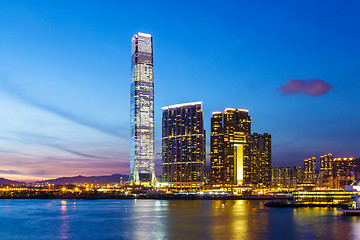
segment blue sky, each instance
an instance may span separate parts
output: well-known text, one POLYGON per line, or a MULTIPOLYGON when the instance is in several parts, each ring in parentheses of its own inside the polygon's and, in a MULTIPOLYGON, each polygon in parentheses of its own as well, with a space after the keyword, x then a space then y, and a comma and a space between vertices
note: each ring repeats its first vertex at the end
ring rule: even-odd
MULTIPOLYGON (((210 119, 212 111, 222 111, 227 107, 249 109, 252 119, 252 131, 257 132, 268 132, 272 134, 273 166, 290 166, 302 163, 304 158, 332 152, 336 156, 360 156, 359 69, 360 43, 360 2, 355 1, 333 1, 180 1, 176 2, 156 1, 1 1, 0 6, 0 176, 12 179, 29 180, 78 175, 96 175, 118 173, 128 174, 129 168, 129 105, 131 36, 138 31, 152 34, 154 39, 156 152, 161 153, 161 107, 184 102, 204 101, 205 123, 209 141, 210 119), (319 80, 332 87, 316 96, 303 89, 293 92, 282 92, 279 87, 290 86, 291 80, 311 87, 313 82, 319 80)), ((156 165, 160 166, 161 160, 158 154, 156 165)))

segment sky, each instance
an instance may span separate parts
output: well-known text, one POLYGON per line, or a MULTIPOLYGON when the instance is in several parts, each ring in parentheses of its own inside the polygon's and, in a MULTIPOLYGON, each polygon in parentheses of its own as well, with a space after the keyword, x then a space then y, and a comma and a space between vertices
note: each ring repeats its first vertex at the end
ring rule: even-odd
POLYGON ((203 101, 208 152, 210 136, 210 119, 213 111, 224 111, 226 107, 248 109, 252 119, 252 131, 260 133, 267 132, 272 134, 272 166, 286 166, 303 165, 304 158, 330 153, 337 157, 360 157, 360 66, 360 28, 359 1, 116 1, 14 1, 0 1, 0 177, 16 180, 31 181, 66 176, 85 175, 128 174, 130 158, 130 65, 131 37, 138 31, 153 34, 155 97, 155 142, 157 175, 161 175, 161 107, 181 103, 197 101, 203 101))

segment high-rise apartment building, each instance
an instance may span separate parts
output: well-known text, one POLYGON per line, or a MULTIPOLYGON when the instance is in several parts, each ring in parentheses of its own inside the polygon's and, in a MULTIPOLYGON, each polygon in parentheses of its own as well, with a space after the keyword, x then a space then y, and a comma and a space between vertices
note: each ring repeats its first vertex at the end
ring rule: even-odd
POLYGON ((273 167, 272 168, 272 174, 271 185, 274 187, 283 187, 285 178, 285 168, 281 167, 275 167, 277 166, 273 167))
POLYGON ((298 165, 297 165, 292 168, 291 185, 294 188, 296 188, 298 183, 301 183, 304 179, 304 170, 298 165))
POLYGON ((291 187, 291 172, 292 172, 290 167, 285 167, 284 170, 284 175, 283 186, 287 188, 291 187))
POLYGON ((273 167, 272 170, 272 180, 271 185, 274 187, 295 188, 300 184, 302 184, 302 183, 304 176, 304 172, 299 165, 297 165, 292 168, 288 167, 282 168, 284 167, 273 167))
POLYGON ((143 182, 152 183, 155 181, 154 154, 154 86, 153 63, 153 51, 152 36, 149 34, 141 33, 139 32, 132 37, 131 64, 131 80, 130 103, 131 144, 130 163, 130 172, 129 181, 133 181, 137 183, 143 182))
POLYGON ((251 118, 248 113, 248 110, 227 108, 224 113, 218 112, 214 112, 211 121, 211 159, 210 182, 214 185, 237 185, 250 184, 252 179, 251 171, 252 173, 250 144, 251 138, 251 118))
POLYGON ((316 159, 317 158, 313 157, 304 160, 304 169, 305 179, 308 180, 314 180, 316 177, 316 159))
POLYGON ((224 158, 225 160, 224 149, 224 142, 223 119, 223 113, 219 112, 213 112, 213 115, 211 119, 211 133, 210 142, 211 150, 210 157, 211 161, 210 178, 210 183, 215 184, 225 184, 225 165, 224 158))
POLYGON ((163 112, 162 123, 162 178, 163 182, 167 182, 172 186, 185 185, 203 183, 205 179, 205 165, 206 161, 205 154, 205 135, 202 102, 195 102, 191 103, 187 103, 174 105, 162 108, 163 112))
POLYGON ((266 133, 262 134, 254 133, 251 136, 251 160, 252 170, 251 175, 253 184, 259 184, 267 186, 271 185, 271 134, 266 133))
POLYGON ((354 175, 353 170, 354 172, 354 159, 352 158, 336 158, 334 159, 333 160, 333 174, 335 178, 338 177, 346 177, 354 175))
POLYGON ((329 178, 333 176, 333 157, 331 153, 329 153, 329 154, 321 156, 320 157, 320 178, 323 179, 329 178))
POLYGON ((354 159, 352 158, 334 158, 333 165, 334 186, 336 188, 344 188, 345 185, 350 185, 354 180, 355 182, 355 174, 354 170, 355 168, 354 163, 354 159))

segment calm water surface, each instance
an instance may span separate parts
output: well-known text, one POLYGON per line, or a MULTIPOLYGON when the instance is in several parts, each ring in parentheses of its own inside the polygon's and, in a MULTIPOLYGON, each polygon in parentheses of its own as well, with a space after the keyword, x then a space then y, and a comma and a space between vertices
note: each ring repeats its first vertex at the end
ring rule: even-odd
POLYGON ((189 200, 96 200, 92 201, 84 200, 0 200, 0 239, 121 239, 178 239, 182 240, 189 239, 307 239, 360 239, 360 216, 341 216, 333 209, 317 208, 287 209, 265 208, 262 201, 230 200, 226 201, 218 200, 213 201, 189 200))

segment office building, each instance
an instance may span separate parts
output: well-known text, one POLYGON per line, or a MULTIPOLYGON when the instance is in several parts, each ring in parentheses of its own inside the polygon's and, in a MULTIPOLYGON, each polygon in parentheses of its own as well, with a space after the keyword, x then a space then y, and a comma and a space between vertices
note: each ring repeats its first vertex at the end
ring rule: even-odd
POLYGON ((136 183, 144 183, 153 184, 155 180, 154 151, 154 92, 153 57, 153 51, 152 36, 149 34, 141 33, 139 32, 133 36, 132 40, 131 61, 131 75, 130 110, 131 139, 130 156, 130 172, 129 181, 132 181, 136 183))

